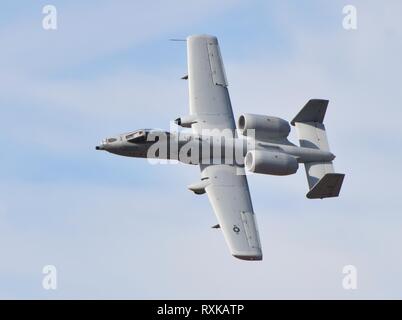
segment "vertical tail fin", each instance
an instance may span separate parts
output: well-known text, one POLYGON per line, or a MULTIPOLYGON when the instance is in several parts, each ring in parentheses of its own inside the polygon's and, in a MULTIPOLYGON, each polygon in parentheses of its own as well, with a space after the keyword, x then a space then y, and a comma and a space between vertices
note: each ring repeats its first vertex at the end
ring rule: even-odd
MULTIPOLYGON (((317 149, 330 152, 325 126, 323 122, 329 101, 327 100, 314 99, 309 101, 290 123, 297 128, 300 144, 301 147, 317 149)), ((338 174, 334 173, 333 162, 311 162, 305 164, 306 173, 310 191, 306 194, 309 199, 334 197, 338 197, 345 174, 338 174)))

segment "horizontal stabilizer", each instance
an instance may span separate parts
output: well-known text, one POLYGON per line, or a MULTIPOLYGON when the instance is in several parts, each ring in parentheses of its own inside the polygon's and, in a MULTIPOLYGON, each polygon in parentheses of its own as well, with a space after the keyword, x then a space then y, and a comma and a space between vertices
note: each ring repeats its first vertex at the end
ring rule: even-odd
POLYGON ((329 101, 328 100, 316 99, 312 99, 307 102, 307 103, 291 122, 292 125, 294 126, 297 122, 304 123, 314 122, 319 123, 323 123, 323 122, 329 101))
MULTIPOLYGON (((292 125, 296 126, 299 138, 300 146, 304 148, 314 149, 326 152, 330 152, 326 129, 323 122, 329 102, 328 100, 318 99, 311 99, 307 103, 291 122, 292 125)), ((309 191, 306 198, 313 199, 320 199, 338 196, 344 179, 344 174, 335 173, 332 161, 307 162, 304 163, 309 187, 309 191)))
POLYGON ((339 196, 340 191, 344 178, 345 174, 332 173, 328 173, 323 176, 307 194, 307 198, 312 199, 320 199, 339 196))

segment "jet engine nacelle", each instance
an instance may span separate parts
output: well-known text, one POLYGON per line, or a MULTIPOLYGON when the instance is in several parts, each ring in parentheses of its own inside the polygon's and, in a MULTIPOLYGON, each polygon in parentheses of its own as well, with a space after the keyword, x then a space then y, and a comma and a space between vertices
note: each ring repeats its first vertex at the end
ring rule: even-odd
POLYGON ((280 118, 262 115, 248 114, 244 114, 239 117, 238 123, 238 127, 242 134, 246 136, 251 134, 247 130, 255 129, 255 138, 259 140, 268 140, 272 139, 285 138, 289 135, 290 131, 290 126, 288 122, 280 118))
POLYGON ((276 175, 280 176, 289 175, 296 173, 298 169, 298 162, 296 158, 286 154, 278 152, 267 151, 261 150, 252 150, 247 153, 245 159, 245 168, 250 172, 265 174, 276 175))

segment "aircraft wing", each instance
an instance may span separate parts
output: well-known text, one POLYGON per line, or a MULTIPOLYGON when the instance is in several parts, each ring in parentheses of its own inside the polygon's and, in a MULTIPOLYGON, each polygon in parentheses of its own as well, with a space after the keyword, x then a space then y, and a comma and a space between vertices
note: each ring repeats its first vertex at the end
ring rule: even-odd
MULTIPOLYGON (((232 165, 220 164, 204 165, 200 164, 202 180, 206 182, 205 190, 218 220, 219 224, 232 255, 242 260, 262 260, 262 252, 246 176, 243 168, 232 165)), ((227 86, 228 86, 218 43, 216 37, 203 35, 187 37, 188 72, 190 107, 190 114, 196 121, 192 126, 193 132, 200 134, 203 129, 230 129, 236 136, 236 127, 227 86)))
POLYGON ((187 37, 188 76, 190 107, 190 114, 197 120, 192 126, 194 132, 201 133, 201 129, 230 129, 235 132, 235 123, 230 99, 227 87, 228 85, 218 43, 217 38, 212 36, 201 35, 187 37))
POLYGON ((262 260, 262 251, 256 222, 251 200, 246 176, 238 171, 245 169, 229 165, 201 165, 201 175, 203 180, 207 180, 207 185, 205 188, 207 195, 218 220, 219 226, 222 231, 232 255, 237 258, 244 260, 262 260))

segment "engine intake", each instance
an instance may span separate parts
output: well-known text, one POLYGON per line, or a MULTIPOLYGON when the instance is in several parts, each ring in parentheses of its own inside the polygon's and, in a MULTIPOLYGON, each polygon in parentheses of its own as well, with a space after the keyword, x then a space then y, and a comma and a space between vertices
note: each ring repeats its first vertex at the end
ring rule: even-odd
POLYGON ((298 163, 296 158, 286 154, 278 152, 274 152, 261 150, 254 150, 247 153, 245 159, 245 166, 248 171, 261 174, 266 174, 282 176, 286 175, 290 175, 296 173, 298 169, 298 163))
POLYGON ((272 139, 285 138, 289 135, 290 131, 290 126, 288 122, 280 118, 262 115, 248 114, 244 114, 239 117, 238 123, 238 127, 243 135, 251 135, 248 131, 254 129, 255 131, 255 138, 259 140, 268 140, 272 139))

